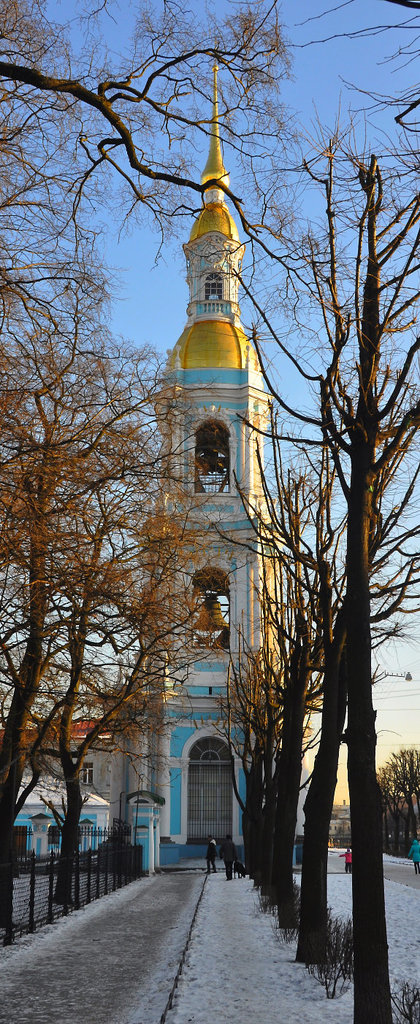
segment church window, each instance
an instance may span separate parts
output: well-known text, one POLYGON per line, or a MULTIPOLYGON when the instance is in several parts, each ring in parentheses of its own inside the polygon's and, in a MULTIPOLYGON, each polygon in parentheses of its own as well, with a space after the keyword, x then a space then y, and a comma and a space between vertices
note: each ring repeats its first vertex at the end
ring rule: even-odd
POLYGON ((193 578, 194 592, 197 605, 197 614, 195 624, 195 635, 197 643, 225 650, 229 649, 230 632, 229 621, 229 582, 227 576, 222 570, 212 567, 207 567, 196 572, 193 578))
POLYGON ((188 776, 188 841, 204 841, 209 834, 219 840, 232 831, 232 796, 231 761, 227 744, 216 737, 203 737, 192 746, 190 753, 188 776))
POLYGON ((229 491, 229 431, 221 424, 213 421, 204 424, 197 430, 195 450, 195 492, 200 493, 221 493, 229 491))
POLYGON ((223 295, 223 289, 222 276, 217 273, 211 273, 206 276, 205 283, 205 299, 222 299, 223 295))

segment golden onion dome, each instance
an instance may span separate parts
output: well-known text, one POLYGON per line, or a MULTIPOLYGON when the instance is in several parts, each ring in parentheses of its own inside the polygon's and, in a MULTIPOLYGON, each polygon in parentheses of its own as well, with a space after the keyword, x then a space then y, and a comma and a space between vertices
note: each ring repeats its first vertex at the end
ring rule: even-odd
POLYGON ((247 349, 249 349, 250 364, 252 369, 257 369, 257 361, 255 352, 245 334, 241 328, 225 321, 215 320, 197 321, 191 326, 185 328, 172 353, 171 362, 173 368, 179 362, 182 369, 199 369, 212 368, 245 369, 247 364, 247 349))
POLYGON ((226 237, 240 243, 238 231, 234 220, 225 204, 221 202, 208 203, 199 214, 192 227, 189 240, 193 241, 209 232, 218 232, 226 237))

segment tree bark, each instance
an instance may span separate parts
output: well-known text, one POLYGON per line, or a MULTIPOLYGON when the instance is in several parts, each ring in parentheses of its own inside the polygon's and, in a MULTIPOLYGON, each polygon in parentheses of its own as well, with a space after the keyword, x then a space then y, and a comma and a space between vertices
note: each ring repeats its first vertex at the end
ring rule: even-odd
POLYGON ((330 657, 325 678, 320 743, 304 808, 305 818, 301 886, 301 899, 299 931, 296 960, 307 964, 325 962, 327 930, 327 872, 329 829, 336 785, 339 752, 345 717, 347 684, 343 658, 344 628, 341 633, 334 655, 330 657))
POLYGON ((60 854, 54 899, 57 903, 65 905, 72 902, 71 886, 72 866, 72 861, 78 846, 78 829, 82 803, 79 776, 77 775, 66 779, 67 809, 62 829, 60 854))
POLYGON ((308 675, 304 667, 292 684, 284 706, 285 726, 279 758, 278 770, 279 774, 274 854, 273 878, 275 883, 279 928, 296 928, 296 911, 294 894, 293 857, 297 815, 302 767, 302 748, 305 711, 305 700, 308 682, 308 675))
POLYGON ((369 564, 369 530, 371 522, 371 487, 370 470, 374 456, 366 443, 352 446, 352 471, 348 504, 347 578, 348 582, 348 727, 347 732, 348 754, 348 773, 351 813, 353 860, 352 878, 353 892, 354 978, 354 1024, 392 1024, 384 893, 381 815, 381 795, 376 776, 375 754, 376 748, 375 715, 372 700, 369 564))

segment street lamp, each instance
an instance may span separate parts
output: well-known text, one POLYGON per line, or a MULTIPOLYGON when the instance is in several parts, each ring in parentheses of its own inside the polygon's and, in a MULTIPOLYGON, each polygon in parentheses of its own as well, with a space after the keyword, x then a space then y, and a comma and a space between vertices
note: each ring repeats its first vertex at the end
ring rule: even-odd
POLYGON ((388 672, 385 670, 377 675, 374 671, 372 683, 375 684, 381 681, 386 678, 402 678, 406 681, 411 682, 413 677, 410 672, 402 673, 396 673, 388 672))

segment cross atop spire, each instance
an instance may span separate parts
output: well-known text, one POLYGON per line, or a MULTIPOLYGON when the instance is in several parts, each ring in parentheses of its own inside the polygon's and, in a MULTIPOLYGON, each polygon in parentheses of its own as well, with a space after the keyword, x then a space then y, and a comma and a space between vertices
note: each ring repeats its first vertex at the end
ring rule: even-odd
POLYGON ((222 180, 224 185, 229 186, 229 177, 224 166, 221 148, 218 111, 217 77, 218 67, 216 63, 213 68, 213 113, 211 127, 210 145, 208 159, 201 177, 202 185, 212 179, 217 179, 222 180))

